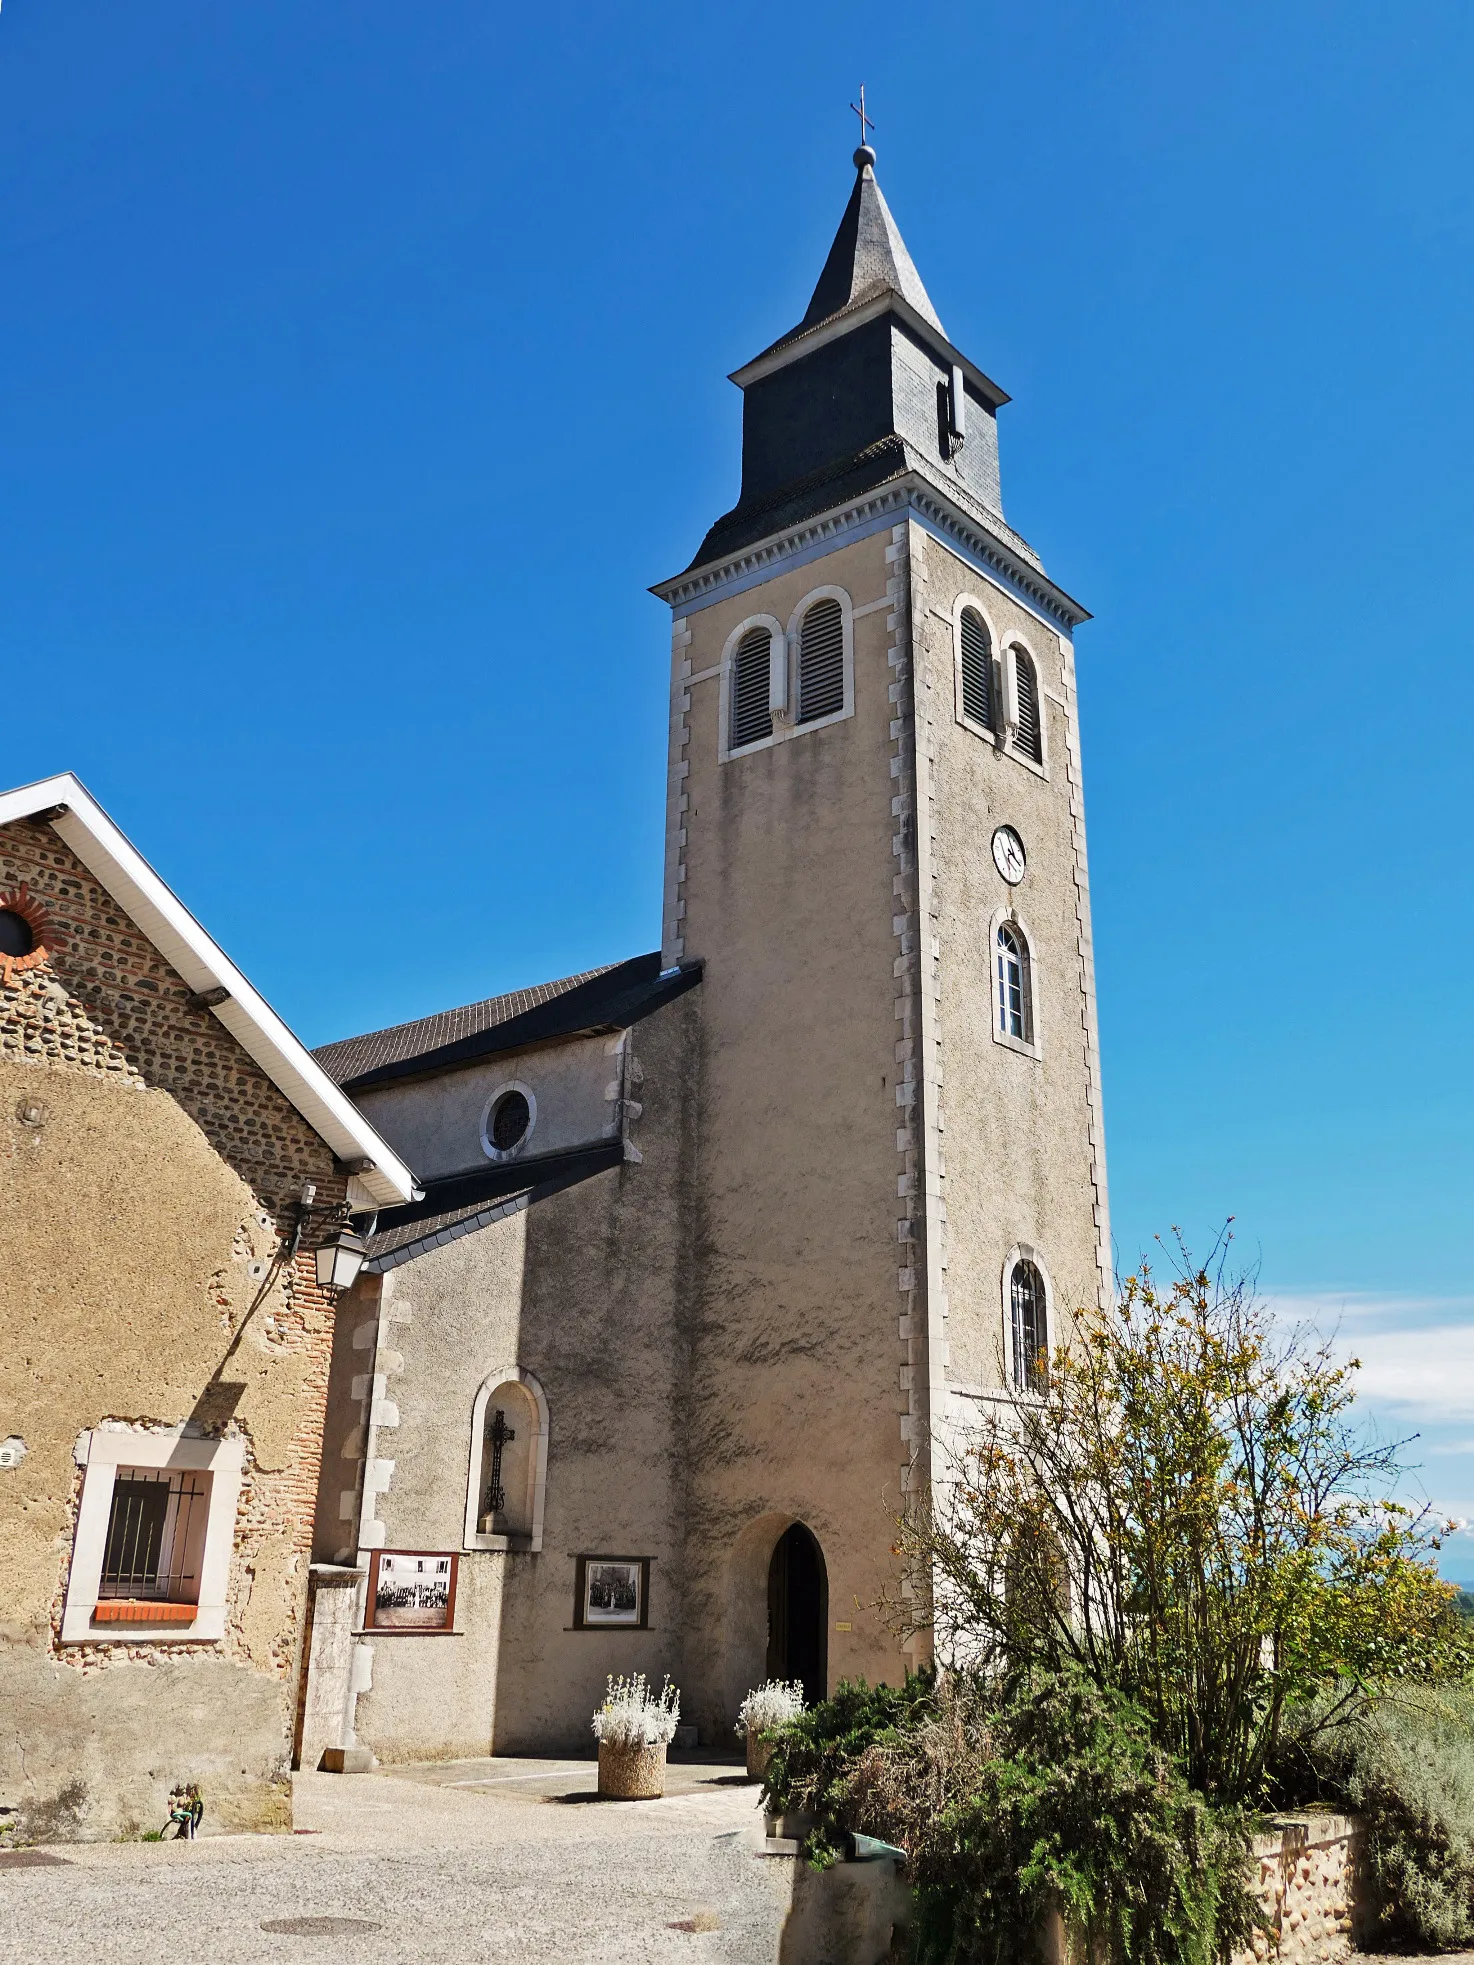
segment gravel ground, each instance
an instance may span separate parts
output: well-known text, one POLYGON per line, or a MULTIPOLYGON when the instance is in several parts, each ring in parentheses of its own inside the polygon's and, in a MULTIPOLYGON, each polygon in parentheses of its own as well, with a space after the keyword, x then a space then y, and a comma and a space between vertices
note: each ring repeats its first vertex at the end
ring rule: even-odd
MULTIPOLYGON (((440 1961, 526 1961, 526 1965, 664 1965, 775 1965, 791 1882, 791 1865, 758 1855, 763 1838, 755 1788, 732 1763, 673 1762, 661 1802, 597 1803, 592 1762, 499 1759, 400 1767, 365 1776, 298 1775, 294 1781, 297 1831, 291 1835, 206 1837, 193 1844, 94 1844, 0 1857, 0 1965, 255 1965, 256 1961, 301 1961, 310 1965, 440 1965, 440 1961)), ((1355 1965, 1410 1965, 1409 1959, 1360 1956, 1355 1965)), ((1438 1965, 1474 1965, 1474 1953, 1444 1954, 1438 1965)))
POLYGON ((53 1864, 0 1863, 0 1958, 7 1965, 91 1965, 301 1960, 364 1965, 503 1959, 618 1965, 631 1961, 776 1961, 791 1865, 758 1856, 763 1830, 755 1790, 731 1764, 673 1764, 666 1800, 640 1803, 597 1803, 593 1763, 498 1760, 401 1767, 365 1776, 299 1775, 295 1780, 296 1834, 206 1837, 193 1844, 97 1844, 55 1849, 53 1864), (305 1919, 361 1921, 338 1929, 272 1930, 270 1926, 305 1919))

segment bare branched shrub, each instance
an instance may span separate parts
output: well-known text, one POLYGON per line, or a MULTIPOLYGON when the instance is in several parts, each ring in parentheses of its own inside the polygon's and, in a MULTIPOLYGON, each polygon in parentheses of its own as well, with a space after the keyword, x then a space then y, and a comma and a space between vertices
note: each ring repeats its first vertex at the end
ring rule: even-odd
POLYGON ((1109 1308, 1079 1311, 1069 1347, 1057 1350, 1027 1389, 1004 1390, 973 1433, 951 1447, 938 1440, 936 1487, 913 1497, 899 1528, 907 1588, 884 1605, 898 1633, 930 1626, 944 1664, 1006 1675, 1024 1669, 1073 1674, 1129 1696, 1149 1717, 1155 1738, 1200 1793, 1229 1804, 1258 1798, 1287 1710, 1336 1688, 1319 1710, 1330 1727, 1367 1708, 1369 1689, 1400 1677, 1443 1678, 1468 1670, 1470 1643, 1432 1566, 1436 1526, 1388 1498, 1399 1471, 1397 1447, 1372 1439, 1353 1417, 1355 1361, 1342 1366, 1310 1332, 1279 1330, 1247 1281, 1225 1274, 1226 1237, 1209 1266, 1199 1266, 1178 1242, 1174 1276, 1162 1285, 1144 1264, 1109 1308))

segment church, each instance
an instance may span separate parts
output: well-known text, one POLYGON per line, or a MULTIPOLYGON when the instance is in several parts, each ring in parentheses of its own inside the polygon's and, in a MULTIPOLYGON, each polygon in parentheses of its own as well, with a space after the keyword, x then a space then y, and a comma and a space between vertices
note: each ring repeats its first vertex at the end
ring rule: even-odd
POLYGON ((315 1061, 416 1179, 415 1194, 364 1217, 364 1269, 337 1307, 312 1545, 312 1595, 297 1740, 303 1766, 588 1748, 588 1723, 610 1673, 670 1674, 699 1741, 726 1744, 742 1696, 769 1675, 800 1679, 813 1699, 844 1676, 896 1680, 910 1661, 874 1607, 893 1577, 894 1518, 948 1436, 1011 1381, 1026 1388, 1042 1350, 1109 1287, 1108 1219, 1073 632, 1087 617, 1004 518, 996 424, 1009 396, 947 336, 861 147, 852 192, 803 318, 735 373, 743 414, 741 493, 683 570, 652 590, 670 609, 669 758, 661 947, 606 967, 325 1046, 315 1061))

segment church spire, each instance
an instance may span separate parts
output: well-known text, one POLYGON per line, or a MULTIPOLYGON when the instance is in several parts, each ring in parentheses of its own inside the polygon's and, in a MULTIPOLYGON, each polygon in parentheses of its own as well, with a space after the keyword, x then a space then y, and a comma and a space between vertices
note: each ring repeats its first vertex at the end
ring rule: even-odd
POLYGON ((898 294, 941 335, 945 333, 875 177, 876 152, 867 142, 855 150, 856 182, 804 317, 792 334, 799 334, 888 290, 898 294))

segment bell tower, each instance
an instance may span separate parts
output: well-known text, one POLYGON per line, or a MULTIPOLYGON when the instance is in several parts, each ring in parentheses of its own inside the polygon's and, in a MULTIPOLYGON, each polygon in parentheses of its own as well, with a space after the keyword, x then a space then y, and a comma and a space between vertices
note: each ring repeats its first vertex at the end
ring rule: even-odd
POLYGON ((891 1576, 894 1517, 912 1483, 929 1479, 943 1440, 1011 1375, 1025 1383, 1076 1307, 1109 1287, 1109 1244, 1073 632, 1087 617, 1003 517, 996 425, 1008 396, 948 338, 887 206, 866 144, 840 225, 803 319, 731 377, 743 393, 743 477, 737 505, 710 528, 688 569, 653 590, 672 608, 672 671, 663 962, 703 960, 701 1086, 690 1335, 685 1618, 688 1710, 717 1724, 764 1675, 897 1678, 906 1659, 872 1606, 891 1576))

